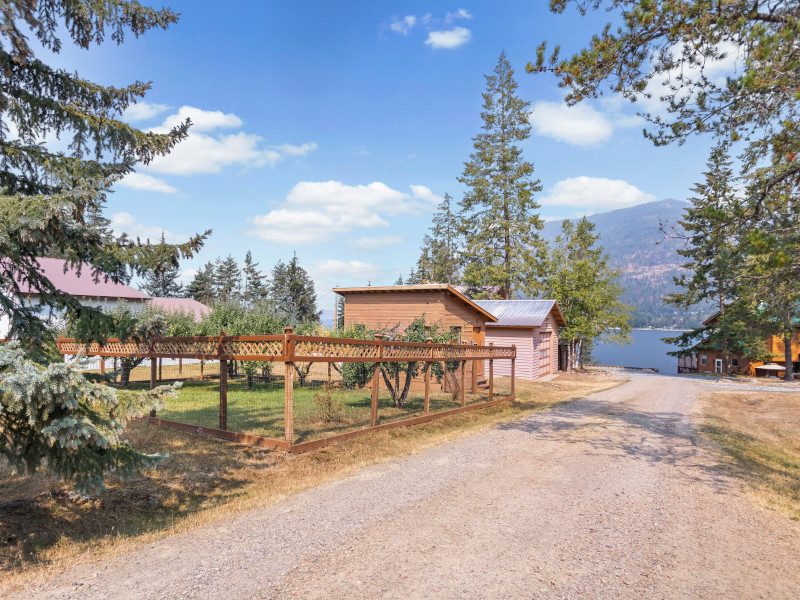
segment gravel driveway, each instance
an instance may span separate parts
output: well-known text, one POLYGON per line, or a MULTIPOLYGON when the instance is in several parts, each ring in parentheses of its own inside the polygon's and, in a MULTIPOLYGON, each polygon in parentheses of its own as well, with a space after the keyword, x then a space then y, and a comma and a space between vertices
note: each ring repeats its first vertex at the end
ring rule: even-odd
POLYGON ((84 565, 55 580, 5 597, 162 599, 191 597, 209 599, 290 598, 800 598, 800 524, 753 505, 719 469, 714 454, 693 441, 690 423, 699 386, 689 380, 655 375, 634 375, 626 385, 416 455, 362 470, 357 475, 304 492, 277 505, 238 516, 214 526, 164 540, 113 561, 84 565))

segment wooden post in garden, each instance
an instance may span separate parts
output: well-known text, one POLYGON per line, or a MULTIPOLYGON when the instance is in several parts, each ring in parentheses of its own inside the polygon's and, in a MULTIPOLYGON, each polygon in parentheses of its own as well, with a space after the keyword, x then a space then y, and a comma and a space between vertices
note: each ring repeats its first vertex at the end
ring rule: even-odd
MULTIPOLYGON (((511 373, 510 392, 511 396, 515 396, 515 358, 511 358, 511 373)), ((511 346, 514 350, 514 354, 516 357, 516 346, 515 344, 511 346)))
POLYGON ((99 365, 99 371, 101 375, 105 375, 105 357, 101 356, 98 356, 100 362, 99 365))
POLYGON ((294 443, 294 414, 293 391, 293 382, 294 370, 293 363, 288 360, 294 356, 294 341, 288 338, 292 335, 292 327, 284 327, 285 333, 283 351, 284 349, 285 378, 284 382, 285 392, 285 438, 291 447, 294 443))
POLYGON ((466 365, 466 360, 462 360, 461 363, 460 386, 460 400, 462 408, 466 405, 465 395, 466 391, 466 379, 465 375, 466 365))
MULTIPOLYGON (((472 363, 471 384, 471 393, 477 393, 478 363, 478 359, 473 359, 472 363)), ((477 345, 477 342, 473 341, 473 345, 477 345)))
MULTIPOLYGON (((493 358, 489 358, 489 394, 488 401, 492 401, 494 393, 493 376, 493 358)), ((490 357, 493 357, 493 350, 490 350, 490 357)), ((489 342, 489 347, 493 346, 493 342, 489 342)))
MULTIPOLYGON (((432 367, 432 361, 428 363, 427 361, 424 379, 424 414, 429 414, 430 410, 430 378, 432 367)), ((429 358, 433 359, 433 348, 431 347, 428 352, 429 358)), ((426 341, 427 344, 432 344, 433 340, 430 336, 426 341)))
POLYGON ((183 365, 182 358, 179 358, 178 361, 178 374, 181 375, 182 373, 182 369, 183 365))
POLYGON ((115 372, 114 379, 115 383, 117 380, 117 374, 116 374, 118 366, 117 363, 117 357, 114 357, 113 360, 113 371, 115 372))
POLYGON ((327 364, 328 382, 329 386, 332 382, 332 364, 333 363, 329 362, 327 364))
POLYGON ((200 359, 200 380, 202 381, 204 378, 204 360, 202 359, 200 359))
POLYGON ((228 362, 224 357, 224 336, 227 334, 223 331, 220 336, 218 344, 218 353, 220 357, 219 364, 219 392, 220 396, 219 413, 219 429, 223 430, 227 430, 227 393, 228 371, 228 362))
MULTIPOLYGON (((378 345, 378 362, 374 363, 373 367, 372 386, 371 409, 371 426, 374 427, 377 425, 378 409, 378 400, 380 380, 379 380, 381 364, 380 360, 383 350, 382 345, 378 345)), ((374 338, 377 342, 382 340, 382 334, 375 334, 374 338)))
POLYGON ((162 358, 158 358, 158 378, 160 382, 163 378, 163 370, 162 372, 163 364, 163 360, 162 358))
MULTIPOLYGON (((150 389, 152 390, 157 387, 157 363, 154 358, 150 358, 150 389)), ((156 411, 151 409, 150 417, 156 417, 156 411)))

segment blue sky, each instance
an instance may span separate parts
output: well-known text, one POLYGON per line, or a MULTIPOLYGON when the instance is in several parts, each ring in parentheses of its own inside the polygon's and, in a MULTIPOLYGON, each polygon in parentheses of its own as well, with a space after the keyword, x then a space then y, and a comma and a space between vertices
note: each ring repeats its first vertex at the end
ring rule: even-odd
POLYGON ((249 248, 265 270, 295 252, 316 281, 322 309, 333 306, 332 285, 389 284, 413 266, 438 198, 446 192, 459 199, 462 190, 456 179, 471 150, 471 139, 480 129, 481 92, 501 50, 505 50, 517 74, 520 95, 533 103, 534 134, 524 147, 543 185, 541 215, 547 218, 571 217, 663 198, 686 198, 705 161, 708 143, 700 139, 682 147, 656 148, 641 136, 642 123, 626 103, 610 98, 567 110, 560 102, 562 94, 550 76, 524 74, 524 67, 541 39, 560 44, 565 52, 581 47, 606 21, 606 13, 551 15, 544 2, 512 1, 499 3, 439 2, 218 2, 172 0, 167 4, 182 15, 180 22, 166 31, 153 31, 118 47, 108 44, 87 52, 67 47, 56 60, 87 78, 106 84, 124 85, 135 80, 153 81, 153 90, 126 116, 142 129, 157 129, 188 115, 196 122, 189 139, 169 157, 158 160, 116 186, 107 207, 117 230, 156 238, 163 229, 171 241, 212 227, 214 233, 196 260, 185 262, 186 278, 206 261, 231 254, 241 260, 249 248))

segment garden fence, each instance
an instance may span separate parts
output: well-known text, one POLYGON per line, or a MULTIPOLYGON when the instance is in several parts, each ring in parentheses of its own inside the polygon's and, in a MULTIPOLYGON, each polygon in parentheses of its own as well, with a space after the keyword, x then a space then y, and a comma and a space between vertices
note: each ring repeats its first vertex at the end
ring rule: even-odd
POLYGON ((300 453, 374 430, 417 424, 514 399, 516 348, 487 345, 401 342, 381 339, 366 340, 294 335, 288 326, 283 335, 185 337, 160 338, 147 342, 108 340, 104 344, 58 338, 58 350, 65 356, 81 354, 94 360, 97 371, 119 370, 123 360, 138 363, 130 372, 130 387, 156 387, 160 382, 186 380, 176 399, 169 399, 165 410, 148 418, 151 423, 244 443, 300 453), (498 378, 493 375, 496 360, 511 360, 510 377, 498 378))

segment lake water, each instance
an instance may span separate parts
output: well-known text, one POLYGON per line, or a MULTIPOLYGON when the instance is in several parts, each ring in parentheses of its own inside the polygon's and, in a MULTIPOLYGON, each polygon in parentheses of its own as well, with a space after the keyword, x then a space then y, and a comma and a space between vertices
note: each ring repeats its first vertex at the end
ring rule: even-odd
POLYGON ((627 346, 615 344, 597 344, 593 352, 593 357, 596 362, 603 365, 657 368, 660 373, 677 374, 677 357, 668 356, 667 352, 677 348, 660 340, 665 337, 674 337, 680 331, 648 330, 633 330, 631 334, 632 340, 631 344, 627 346))

